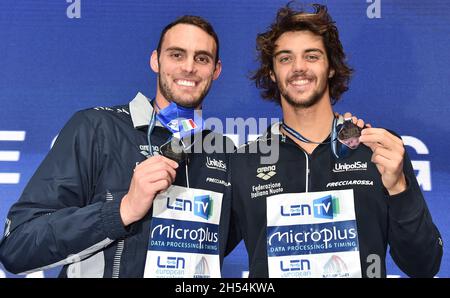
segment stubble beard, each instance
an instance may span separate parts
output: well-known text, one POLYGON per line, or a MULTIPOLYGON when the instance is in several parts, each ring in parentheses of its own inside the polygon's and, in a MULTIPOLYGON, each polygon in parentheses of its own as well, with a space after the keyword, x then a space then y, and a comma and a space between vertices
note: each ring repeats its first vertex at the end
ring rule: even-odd
POLYGON ((162 78, 160 72, 158 75, 159 87, 160 91, 164 98, 170 102, 175 102, 175 103, 187 108, 195 108, 201 105, 204 99, 208 93, 211 85, 211 83, 210 83, 203 89, 201 93, 197 98, 193 98, 192 100, 188 99, 187 100, 181 97, 176 96, 169 86, 169 84, 163 79, 162 78))
POLYGON ((293 96, 289 95, 288 91, 279 83, 277 83, 280 94, 286 101, 288 104, 295 108, 300 108, 304 109, 309 108, 317 104, 321 99, 324 95, 327 89, 327 85, 325 85, 323 89, 318 91, 316 90, 307 98, 303 100, 299 100, 294 98, 293 96))

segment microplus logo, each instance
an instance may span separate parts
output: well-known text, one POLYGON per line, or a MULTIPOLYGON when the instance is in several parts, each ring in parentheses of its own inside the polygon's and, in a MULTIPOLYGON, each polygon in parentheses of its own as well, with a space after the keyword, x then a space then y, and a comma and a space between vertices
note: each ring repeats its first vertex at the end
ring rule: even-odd
POLYGON ((194 215, 202 218, 208 220, 212 214, 213 208, 213 202, 212 198, 208 195, 202 195, 200 196, 195 196, 193 201, 189 199, 176 198, 174 202, 171 203, 170 198, 171 197, 167 197, 166 207, 173 210, 189 212, 193 212, 194 215))
POLYGON ((339 172, 358 171, 366 171, 367 169, 367 162, 364 162, 358 161, 351 164, 343 163, 336 163, 333 169, 333 172, 339 172))
MULTIPOLYGON (((339 227, 333 226, 329 228, 323 228, 319 230, 311 231, 300 231, 291 229, 284 231, 277 230, 279 231, 268 235, 268 245, 278 245, 278 243, 288 244, 294 244, 303 243, 307 245, 316 243, 319 244, 323 244, 325 248, 329 248, 332 244, 342 240, 352 240, 357 238, 357 231, 355 227, 347 227, 343 226, 339 227)), ((352 243, 352 246, 356 245, 352 243)))
POLYGON ((201 243, 206 241, 207 242, 218 242, 218 233, 210 230, 208 227, 204 228, 193 229, 187 228, 176 228, 174 224, 170 225, 159 224, 152 229, 151 235, 152 239, 162 236, 166 239, 171 240, 171 239, 189 241, 201 243))
POLYGON ((339 199, 330 195, 328 195, 328 196, 314 200, 313 203, 314 217, 319 218, 332 219, 337 216, 340 212, 339 203, 339 199))

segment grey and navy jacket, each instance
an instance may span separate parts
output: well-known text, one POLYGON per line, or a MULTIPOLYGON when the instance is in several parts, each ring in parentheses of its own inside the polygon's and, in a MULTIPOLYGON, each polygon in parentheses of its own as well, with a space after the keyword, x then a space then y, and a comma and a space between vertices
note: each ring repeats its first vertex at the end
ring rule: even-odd
MULTIPOLYGON (((13 205, 9 212, 4 236, 0 243, 0 260, 6 269, 14 273, 26 273, 64 265, 59 277, 143 277, 150 230, 152 210, 141 220, 125 228, 122 222, 119 210, 122 197, 127 193, 135 165, 145 160, 148 154, 147 130, 153 109, 148 99, 139 93, 130 103, 122 106, 94 108, 77 112, 62 129, 54 145, 25 188, 18 202, 13 205)), ((227 156, 225 149, 210 153, 190 153, 187 161, 190 187, 224 193, 227 186, 227 156)), ((230 202, 223 200, 219 232, 219 248, 222 262, 229 222, 230 202)), ((169 138, 170 134, 165 128, 157 125, 151 135, 154 151, 169 138)), ((210 145, 217 141, 233 150, 234 146, 229 139, 209 131, 202 131, 202 138, 208 136, 210 145)), ((186 168, 180 165, 174 185, 186 186, 186 168)))
POLYGON ((229 250, 243 238, 248 253, 249 277, 268 277, 266 198, 271 195, 286 193, 299 193, 349 189, 353 189, 362 275, 367 278, 367 270, 371 264, 369 256, 373 254, 379 255, 381 262, 380 277, 386 277, 385 256, 389 244, 390 253, 399 268, 411 277, 432 277, 439 271, 443 251, 441 238, 438 230, 434 224, 418 184, 409 158, 405 154, 404 163, 404 171, 407 181, 407 189, 403 192, 390 197, 384 186, 375 164, 371 162, 372 150, 366 146, 361 144, 349 157, 336 159, 332 152, 330 144, 321 144, 309 155, 293 141, 280 133, 278 124, 274 124, 265 135, 241 148, 230 159, 229 171, 231 175, 232 217, 233 227, 230 231, 229 250), (275 142, 279 143, 278 161, 268 164, 262 164, 261 158, 270 154, 263 154, 275 142))

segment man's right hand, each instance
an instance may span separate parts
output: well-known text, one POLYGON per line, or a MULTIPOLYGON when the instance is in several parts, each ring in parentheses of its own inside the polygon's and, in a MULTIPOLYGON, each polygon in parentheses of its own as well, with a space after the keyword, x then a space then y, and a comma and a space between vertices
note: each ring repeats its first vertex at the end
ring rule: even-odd
POLYGON ((169 188, 174 181, 176 176, 176 169, 178 168, 178 164, 174 161, 163 156, 159 155, 157 156, 153 156, 136 166, 130 185, 129 191, 123 198, 120 207, 120 214, 125 227, 139 220, 145 216, 151 207, 155 197, 159 192, 164 191, 169 188))

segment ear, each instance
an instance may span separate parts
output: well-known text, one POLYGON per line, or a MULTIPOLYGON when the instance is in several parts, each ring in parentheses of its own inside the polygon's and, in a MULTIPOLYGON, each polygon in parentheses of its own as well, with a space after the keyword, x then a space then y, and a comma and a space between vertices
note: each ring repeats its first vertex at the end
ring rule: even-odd
POLYGON ((271 81, 272 80, 275 84, 277 82, 276 77, 274 74, 274 73, 271 69, 270 74, 271 81))
POLYGON ((335 70, 334 69, 330 69, 328 78, 332 78, 334 76, 335 72, 335 70))
POLYGON ((221 72, 222 68, 222 65, 221 60, 218 60, 218 61, 215 66, 215 69, 213 75, 213 80, 216 80, 219 76, 221 72))
POLYGON ((151 68, 155 73, 159 73, 158 53, 157 52, 155 49, 152 53, 150 60, 150 64, 151 68))

